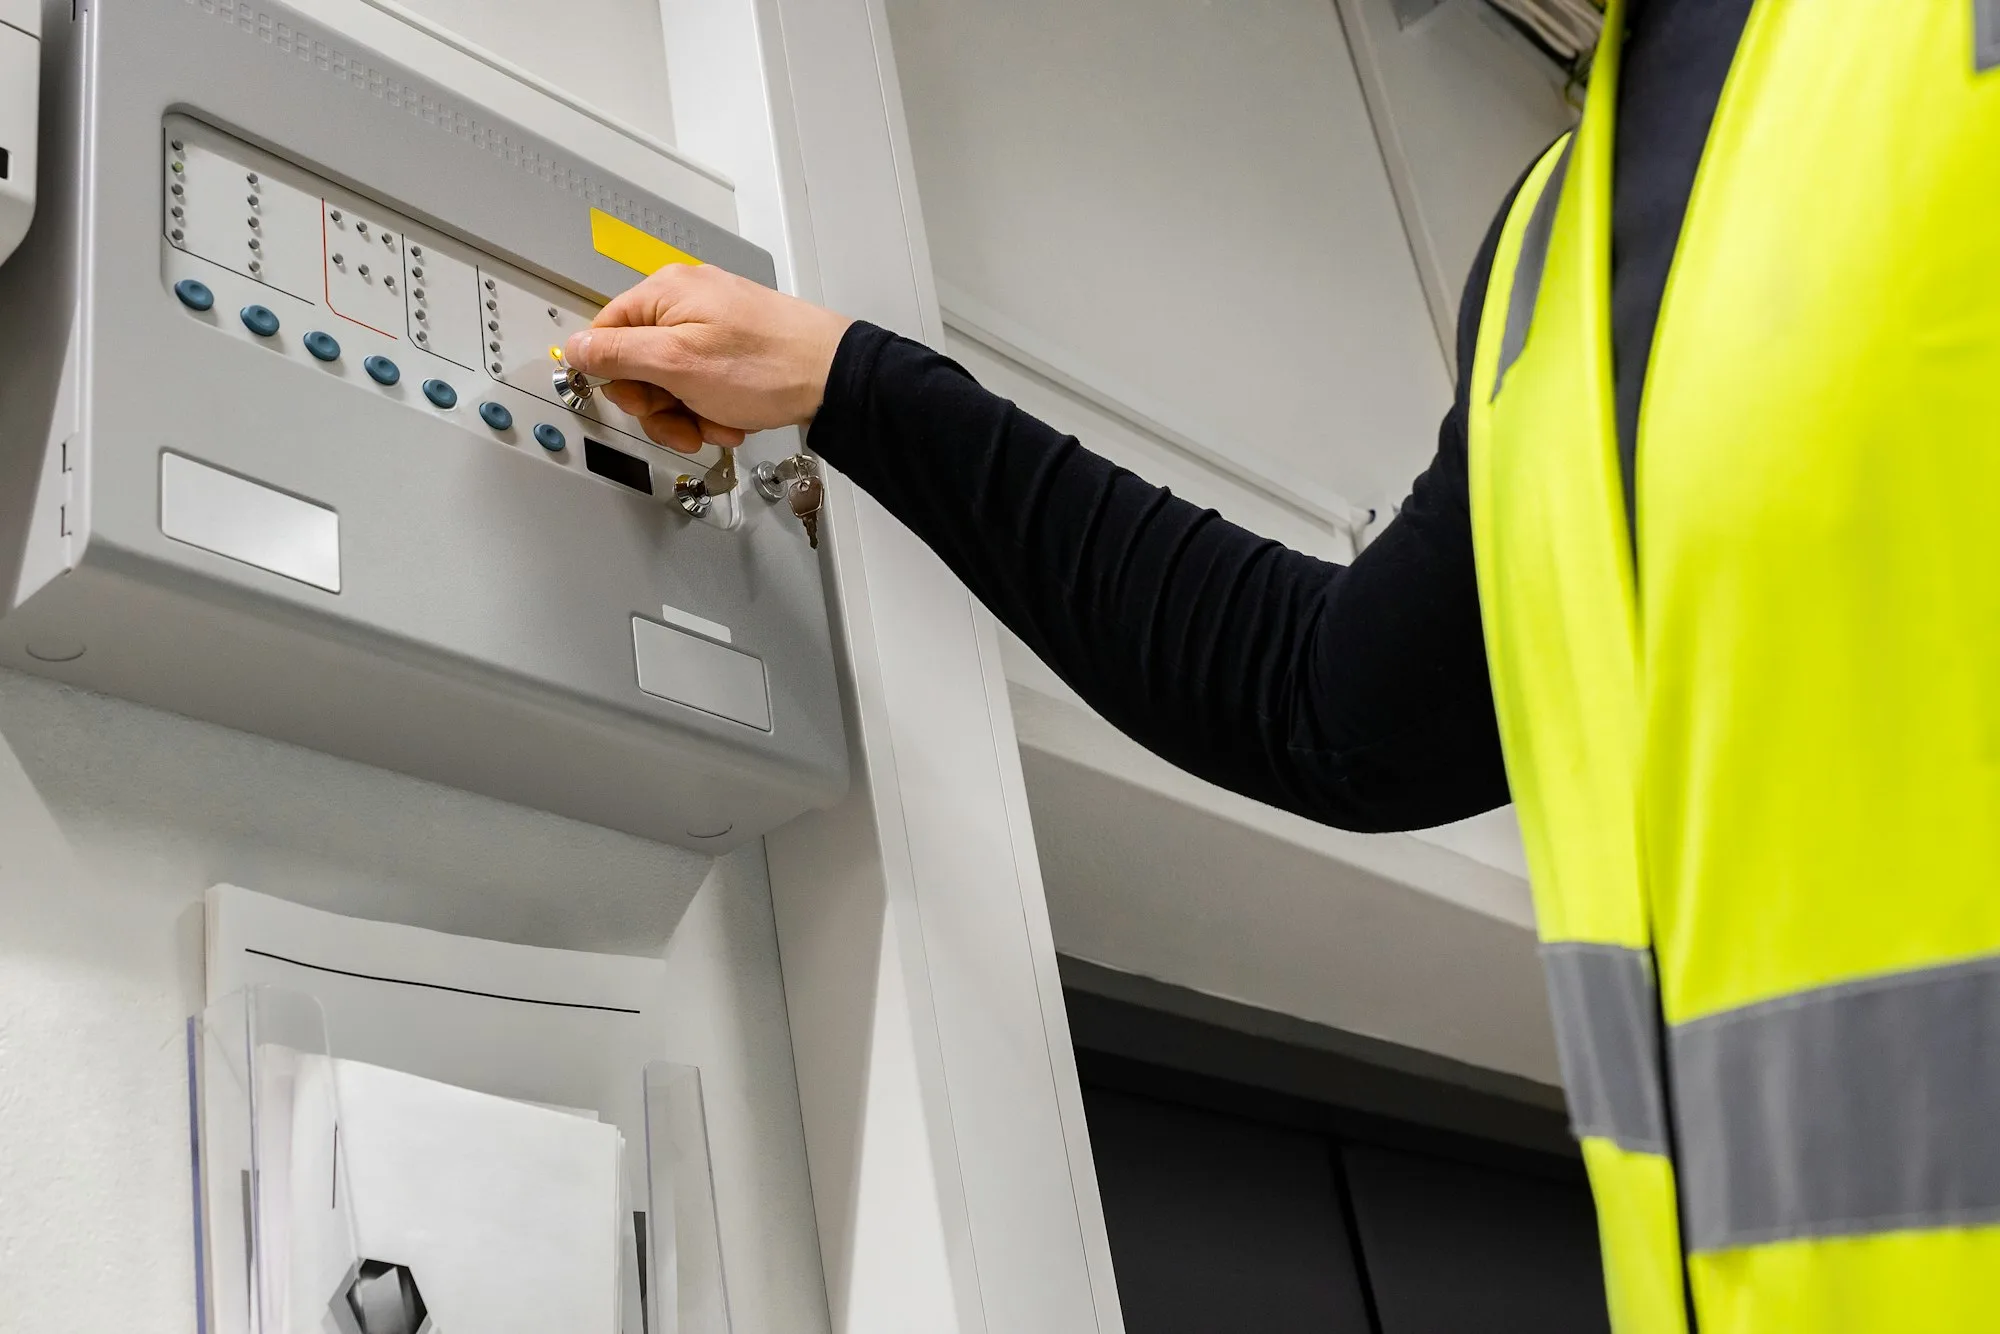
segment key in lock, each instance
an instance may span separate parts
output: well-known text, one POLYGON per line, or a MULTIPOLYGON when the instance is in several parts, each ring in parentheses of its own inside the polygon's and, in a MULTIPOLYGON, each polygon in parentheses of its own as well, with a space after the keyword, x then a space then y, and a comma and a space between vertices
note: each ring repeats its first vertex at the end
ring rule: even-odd
POLYGON ((823 481, 816 472, 789 482, 787 498, 792 512, 802 525, 811 549, 817 550, 819 543, 819 516, 823 501, 823 481))
POLYGON ((772 503, 784 501, 801 524, 811 547, 816 550, 819 544, 819 518, 824 496, 823 481, 818 461, 808 454, 800 453, 778 462, 763 461, 755 466, 753 477, 759 493, 772 503))
POLYGON ((555 368, 552 374, 552 387, 559 400, 572 411, 581 412, 591 400, 597 388, 610 381, 599 377, 591 377, 569 365, 561 347, 552 345, 548 352, 555 368))
POLYGON ((705 475, 704 480, 711 495, 722 495, 736 490, 738 483, 735 447, 721 447, 719 460, 705 475))

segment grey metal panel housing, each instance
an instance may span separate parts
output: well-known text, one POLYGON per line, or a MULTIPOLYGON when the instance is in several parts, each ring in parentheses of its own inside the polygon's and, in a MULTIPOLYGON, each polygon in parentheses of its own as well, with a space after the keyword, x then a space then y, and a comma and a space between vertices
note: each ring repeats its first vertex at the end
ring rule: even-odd
MULTIPOLYGON (((98 0, 73 21, 66 3, 46 7, 45 174, 60 180, 19 259, 0 274, 0 590, 58 550, 68 573, 24 581, 22 601, 0 621, 0 663, 652 838, 718 852, 843 794, 849 770, 820 567, 787 512, 748 495, 735 532, 689 520, 675 509, 482 433, 468 400, 453 414, 413 411, 407 394, 371 393, 222 328, 241 298, 218 284, 216 310, 192 317, 162 283, 161 124, 170 112, 193 116, 593 300, 617 292, 636 276, 592 248, 588 210, 600 207, 709 262, 770 283, 771 257, 738 237, 432 85, 280 4, 197 0, 98 0), (179 454, 338 513, 341 581, 338 594, 168 539, 160 529, 161 454, 179 454), (666 603, 717 621, 769 674, 768 732, 639 689, 631 620, 657 618, 666 603)), ((405 392, 431 373, 467 374, 405 345, 405 392)), ((752 439, 742 466, 798 448, 790 430, 752 439)))

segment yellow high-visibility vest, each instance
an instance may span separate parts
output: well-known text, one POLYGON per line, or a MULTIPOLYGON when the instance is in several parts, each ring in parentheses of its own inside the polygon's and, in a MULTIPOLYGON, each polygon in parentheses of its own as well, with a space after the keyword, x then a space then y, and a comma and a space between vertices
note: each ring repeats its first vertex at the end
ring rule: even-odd
POLYGON ((1482 615, 1507 767, 1525 838, 1571 1110, 1597 1198, 1613 1324, 1621 1334, 1687 1331, 1690 1305, 1701 1334, 1958 1334, 2000 1330, 2000 0, 1756 0, 1721 99, 1662 302, 1639 419, 1634 503, 1628 516, 1615 424, 1609 293, 1612 164, 1622 15, 1613 3, 1580 128, 1536 165, 1503 227, 1471 372, 1471 491, 1482 615))

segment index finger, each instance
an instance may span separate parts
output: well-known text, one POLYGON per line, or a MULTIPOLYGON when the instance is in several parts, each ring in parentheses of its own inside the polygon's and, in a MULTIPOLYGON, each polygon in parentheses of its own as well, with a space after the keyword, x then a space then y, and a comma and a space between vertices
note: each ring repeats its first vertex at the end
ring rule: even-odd
POLYGON ((663 267, 613 298, 592 321, 593 327, 616 327, 654 325, 671 322, 669 317, 679 285, 688 265, 674 263, 663 267))
POLYGON ((643 291, 647 280, 643 280, 615 297, 599 311, 592 321, 592 327, 599 328, 654 324, 653 307, 648 297, 643 291))

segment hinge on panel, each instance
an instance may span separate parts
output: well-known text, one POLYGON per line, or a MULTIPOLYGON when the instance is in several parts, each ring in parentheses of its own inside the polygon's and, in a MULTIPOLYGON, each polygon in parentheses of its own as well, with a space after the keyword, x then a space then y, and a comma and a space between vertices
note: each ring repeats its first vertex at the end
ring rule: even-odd
POLYGON ((62 570, 66 571, 73 567, 74 557, 72 538, 76 527, 70 519, 70 512, 78 505, 75 490, 75 472, 70 459, 68 439, 59 443, 60 486, 58 515, 59 519, 60 557, 62 570))
POLYGON ((0 606, 17 606, 54 579, 74 568, 75 540, 85 526, 77 490, 77 469, 71 464, 68 440, 61 440, 45 451, 32 505, 32 523, 14 588, 0 591, 0 606))

